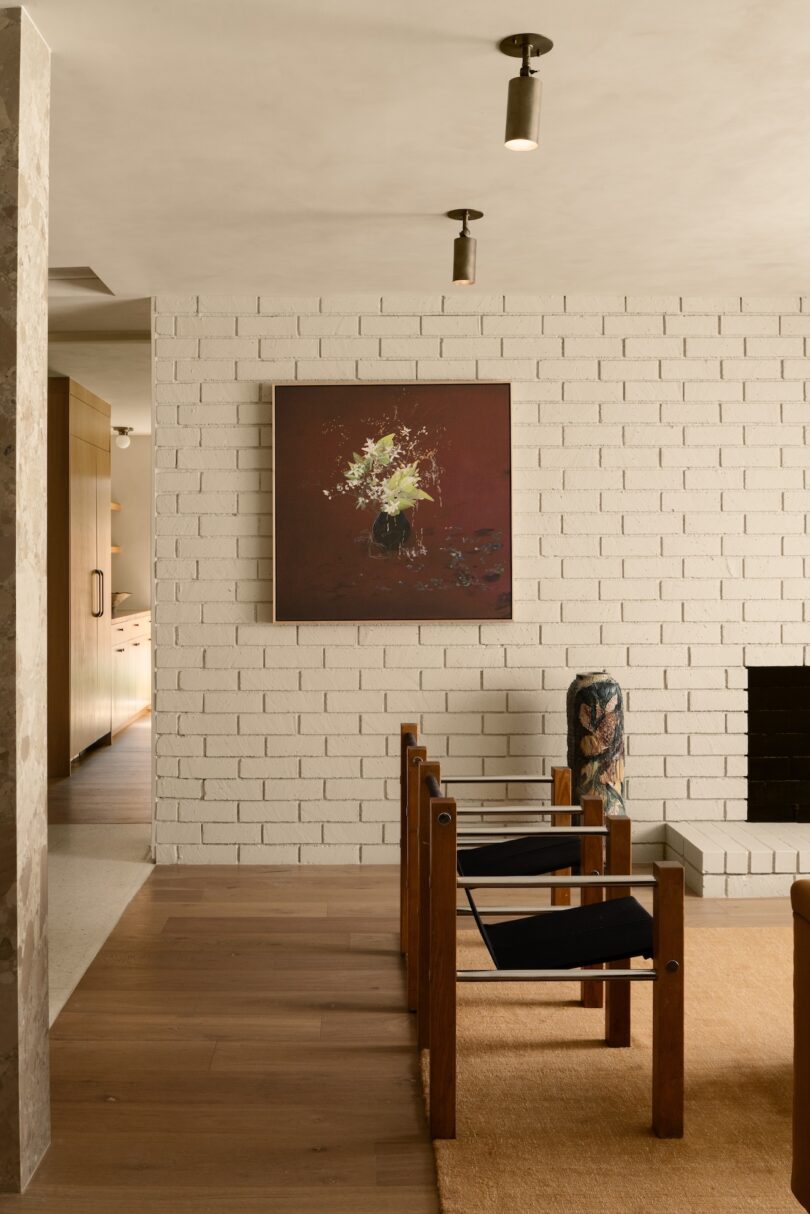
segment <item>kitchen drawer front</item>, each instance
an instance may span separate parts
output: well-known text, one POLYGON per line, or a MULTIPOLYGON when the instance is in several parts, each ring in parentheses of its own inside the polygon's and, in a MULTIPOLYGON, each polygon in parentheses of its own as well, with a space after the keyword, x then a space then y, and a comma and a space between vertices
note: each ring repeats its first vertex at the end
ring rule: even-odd
POLYGON ((136 639, 112 645, 112 733, 118 732, 151 704, 152 693, 151 684, 151 646, 148 639, 136 636, 136 639))
POLYGON ((149 640, 151 636, 151 617, 148 612, 131 618, 114 618, 111 623, 111 642, 114 648, 133 640, 149 640))
POLYGON ((130 657, 130 646, 121 643, 112 647, 112 732, 115 733, 128 723, 135 710, 133 706, 134 695, 132 686, 133 682, 130 657))

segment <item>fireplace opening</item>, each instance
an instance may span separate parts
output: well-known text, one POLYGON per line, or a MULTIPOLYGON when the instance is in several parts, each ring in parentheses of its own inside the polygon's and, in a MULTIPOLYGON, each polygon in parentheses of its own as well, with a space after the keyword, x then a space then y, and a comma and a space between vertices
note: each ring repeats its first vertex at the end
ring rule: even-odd
POLYGON ((748 671, 748 820, 760 822, 810 822, 810 686, 810 666, 804 667, 751 667, 748 671))

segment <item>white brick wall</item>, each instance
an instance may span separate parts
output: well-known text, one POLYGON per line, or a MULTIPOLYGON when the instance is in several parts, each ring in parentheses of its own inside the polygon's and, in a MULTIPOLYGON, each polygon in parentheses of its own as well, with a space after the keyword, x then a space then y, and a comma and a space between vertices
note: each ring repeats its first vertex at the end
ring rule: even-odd
POLYGON ((810 661, 808 590, 810 486, 807 388, 810 297, 520 296, 457 292, 449 296, 160 297, 155 312, 157 856, 163 862, 375 862, 395 859, 398 828, 396 737, 399 720, 418 716, 431 749, 457 771, 494 773, 565 759, 564 691, 576 670, 608 667, 626 689, 630 810, 643 855, 657 854, 666 821, 745 817, 745 666, 810 661), (493 624, 274 625, 269 623, 272 569, 270 383, 293 380, 475 379, 513 382, 515 526, 515 622, 493 624))

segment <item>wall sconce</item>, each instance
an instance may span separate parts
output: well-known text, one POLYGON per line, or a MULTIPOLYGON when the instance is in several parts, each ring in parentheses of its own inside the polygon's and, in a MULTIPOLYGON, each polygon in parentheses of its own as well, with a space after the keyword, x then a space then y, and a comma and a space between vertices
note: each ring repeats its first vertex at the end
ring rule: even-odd
POLYGON ((475 281, 476 259, 476 240, 469 235, 468 222, 480 219, 484 215, 480 211, 468 208, 447 211, 447 216, 462 223, 462 230, 454 241, 453 252, 453 284, 458 285, 473 285, 475 281))
POLYGON ((542 84, 530 65, 530 60, 547 53, 553 48, 553 41, 536 33, 524 33, 507 37, 500 42, 499 49, 503 54, 523 59, 519 76, 511 79, 509 83, 505 138, 505 146, 511 150, 521 151, 536 150, 539 140, 539 124, 542 84))
POLYGON ((123 426, 114 426, 112 428, 116 435, 115 440, 115 445, 121 449, 127 449, 130 445, 131 441, 129 437, 133 430, 133 427, 123 426))

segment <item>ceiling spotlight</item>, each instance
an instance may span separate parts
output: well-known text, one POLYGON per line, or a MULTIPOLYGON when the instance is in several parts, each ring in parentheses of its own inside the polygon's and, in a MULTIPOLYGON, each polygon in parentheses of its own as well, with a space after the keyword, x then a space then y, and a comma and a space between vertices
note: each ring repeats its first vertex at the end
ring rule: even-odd
POLYGON ((468 208, 450 210, 447 214, 451 219, 460 221, 462 225, 461 231, 454 241, 453 258, 453 284, 458 285, 473 285, 475 281, 476 255, 476 240, 469 235, 468 222, 480 219, 484 215, 480 211, 468 208))
POLYGON ((509 83, 505 138, 505 145, 509 150, 524 151, 537 149, 539 139, 539 122, 542 86, 530 64, 531 59, 547 53, 553 48, 553 41, 539 34, 525 33, 507 37, 500 42, 499 49, 503 54, 523 59, 519 76, 512 78, 509 83))
POLYGON ((119 449, 125 449, 129 447, 131 442, 130 435, 133 431, 133 427, 123 426, 114 426, 113 429, 116 433, 115 444, 119 449))

